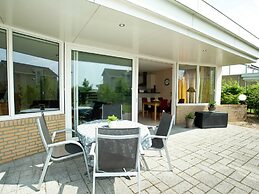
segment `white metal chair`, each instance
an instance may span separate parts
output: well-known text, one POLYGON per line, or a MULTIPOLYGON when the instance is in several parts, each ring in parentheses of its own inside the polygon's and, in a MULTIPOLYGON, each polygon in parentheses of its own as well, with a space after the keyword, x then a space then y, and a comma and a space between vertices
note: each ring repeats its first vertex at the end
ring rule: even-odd
POLYGON ((97 128, 96 131, 96 143, 93 143, 91 148, 90 155, 94 156, 93 179, 93 186, 92 193, 95 194, 95 183, 97 177, 104 177, 127 176, 137 176, 138 186, 138 190, 140 194, 140 163, 139 159, 140 137, 140 128, 97 128))
POLYGON ((85 152, 83 146, 78 142, 74 140, 68 140, 54 143, 54 141, 56 134, 61 132, 65 132, 67 130, 63 130, 55 131, 52 136, 53 137, 50 136, 49 131, 47 127, 43 112, 42 111, 42 115, 38 118, 37 119, 37 124, 39 132, 40 135, 47 154, 43 169, 38 185, 39 190, 43 181, 50 161, 58 161, 63 160, 77 156, 82 155, 84 156, 85 163, 88 176, 89 180, 91 180, 89 172, 87 160, 85 152))
POLYGON ((122 116, 123 118, 122 113, 122 105, 120 104, 103 104, 102 107, 102 119, 107 119, 108 117, 109 116, 114 115, 119 119, 123 119, 122 116))
MULTIPOLYGON (((159 151, 160 153, 161 158, 162 156, 162 150, 165 150, 166 157, 168 162, 169 170, 172 170, 169 154, 167 147, 167 141, 174 123, 175 118, 174 114, 173 116, 165 112, 163 112, 162 115, 159 125, 156 130, 156 131, 155 135, 150 135, 145 138, 151 138, 152 140, 152 145, 150 149, 153 150, 159 151)), ((142 154, 142 158, 147 169, 148 171, 149 169, 143 153, 142 154)))

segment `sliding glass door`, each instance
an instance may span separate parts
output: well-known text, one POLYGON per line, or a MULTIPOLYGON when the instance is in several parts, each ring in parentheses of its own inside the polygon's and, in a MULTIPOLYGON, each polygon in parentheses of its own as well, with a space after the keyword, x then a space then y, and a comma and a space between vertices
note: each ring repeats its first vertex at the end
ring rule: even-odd
POLYGON ((77 51, 72 50, 71 57, 71 68, 72 78, 71 82, 72 116, 72 124, 74 129, 80 124, 91 121, 101 119, 101 111, 102 104, 122 104, 123 108, 123 118, 131 120, 132 90, 132 60, 123 58, 109 56, 90 53, 77 51))

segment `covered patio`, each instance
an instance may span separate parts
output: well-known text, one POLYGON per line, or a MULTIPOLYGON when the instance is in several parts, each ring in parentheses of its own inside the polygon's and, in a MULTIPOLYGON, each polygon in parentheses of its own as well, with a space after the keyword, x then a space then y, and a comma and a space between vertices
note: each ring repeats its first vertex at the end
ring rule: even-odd
MULTIPOLYGON (((168 146, 174 171, 168 171, 166 159, 155 152, 149 152, 146 158, 151 171, 147 171, 142 167, 141 174, 142 179, 141 184, 142 193, 235 193, 239 194, 246 193, 259 193, 259 129, 247 128, 229 124, 227 128, 197 129, 199 128, 188 129, 177 126, 174 127, 168 142, 168 146)), ((58 163, 53 163, 49 168, 44 183, 39 192, 34 189, 37 184, 40 176, 42 167, 45 157, 45 153, 35 154, 35 155, 4 164, 0 165, 0 193, 9 194, 13 193, 45 193, 49 194, 62 193, 91 193, 92 185, 85 174, 85 168, 82 156, 76 159, 58 163)), ((133 176, 130 181, 122 176, 121 178, 105 178, 97 180, 97 193, 133 193, 137 192, 136 180, 133 176)))

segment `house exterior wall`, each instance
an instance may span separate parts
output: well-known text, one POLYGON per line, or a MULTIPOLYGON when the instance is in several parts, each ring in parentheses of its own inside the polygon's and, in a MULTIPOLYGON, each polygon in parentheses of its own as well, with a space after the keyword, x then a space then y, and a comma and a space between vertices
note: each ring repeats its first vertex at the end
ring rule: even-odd
MULTIPOLYGON (((37 153, 44 151, 44 148, 42 143, 41 138, 38 132, 36 120, 37 116, 33 118, 29 118, 3 121, 0 122, 0 164, 8 162, 17 159, 37 153)), ((65 129, 65 115, 63 114, 47 116, 45 116, 48 128, 52 132, 56 130, 65 129)), ((65 139, 65 133, 60 133, 62 134, 57 134, 56 141, 60 141, 65 139)))
MULTIPOLYGON (((247 117, 247 106, 245 105, 217 105, 216 107, 216 111, 221 112, 227 112, 228 114, 228 121, 231 122, 236 122, 245 121, 247 117)), ((176 123, 177 125, 181 125, 185 124, 185 114, 186 116, 189 112, 202 111, 208 111, 208 105, 189 105, 187 106, 177 106, 176 109, 176 123)))

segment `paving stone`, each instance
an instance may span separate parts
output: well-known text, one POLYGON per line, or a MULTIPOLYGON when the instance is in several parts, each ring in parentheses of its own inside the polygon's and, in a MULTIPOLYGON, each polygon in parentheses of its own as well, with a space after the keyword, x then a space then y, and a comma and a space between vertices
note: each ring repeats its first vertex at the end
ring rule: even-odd
POLYGON ((168 190, 162 192, 161 194, 179 194, 177 193, 173 190, 172 189, 168 189, 168 190))
POLYGON ((124 194, 130 193, 128 194, 132 193, 132 189, 131 191, 130 188, 119 178, 115 178, 114 183, 114 187, 115 193, 121 194, 119 193, 126 193, 124 194))
POLYGON ((169 186, 165 184, 162 182, 159 183, 155 185, 157 189, 158 188, 161 192, 162 190, 162 192, 168 190, 169 186))
POLYGON ((231 194, 247 194, 247 192, 236 187, 235 187, 228 193, 231 194))
POLYGON ((146 191, 148 194, 155 194, 160 193, 160 190, 154 186, 147 188, 146 191))
POLYGON ((183 172, 177 175, 181 176, 180 177, 184 179, 190 183, 195 186, 196 185, 200 183, 199 181, 191 176, 190 176, 187 174, 183 172))
POLYGON ((251 192, 252 189, 244 184, 241 183, 235 180, 230 178, 227 178, 224 180, 238 188, 247 192, 247 193, 251 192))
POLYGON ((60 187, 60 186, 57 181, 50 181, 46 182, 46 193, 49 194, 59 193, 60 187))
POLYGON ((250 172, 244 171, 236 171, 229 176, 229 177, 239 182, 243 180, 249 173, 250 172))
POLYGON ((221 194, 219 192, 213 189, 209 191, 208 190, 207 194, 221 194))
POLYGON ((193 175, 201 171, 201 169, 196 167, 197 166, 192 166, 192 167, 184 171, 186 173, 192 176, 193 175))
POLYGON ((181 159, 178 159, 173 161, 173 165, 182 171, 183 171, 191 167, 192 165, 188 163, 181 159))
POLYGON ((170 187, 174 186, 181 182, 182 180, 183 182, 183 179, 176 175, 170 172, 166 172, 164 173, 158 174, 157 177, 158 179, 159 177, 160 181, 166 184, 170 187))
POLYGON ((233 187, 234 189, 234 186, 227 182, 223 181, 224 182, 221 182, 217 185, 213 188, 221 193, 228 193, 233 187))
POLYGON ((223 174, 227 176, 228 176, 234 172, 234 169, 231 168, 225 165, 223 165, 219 163, 216 163, 212 165, 211 164, 210 168, 214 169, 214 170, 223 174))
POLYGON ((185 193, 187 192, 185 191, 187 191, 193 187, 194 186, 186 181, 184 181, 171 188, 172 189, 178 193, 178 194, 185 193))
POLYGON ((213 187, 218 184, 221 180, 222 179, 220 179, 214 175, 208 173, 203 171, 200 172, 194 175, 194 179, 195 178, 199 181, 211 187, 213 187))
POLYGON ((194 187, 190 189, 190 192, 194 194, 204 194, 205 192, 200 189, 196 187, 194 187))
POLYGON ((205 192, 209 191, 211 188, 208 186, 202 183, 200 183, 197 185, 197 189, 198 188, 205 192))
POLYGON ((259 192, 259 175, 256 175, 252 173, 248 175, 241 183, 245 184, 249 186, 254 189, 258 190, 259 192))

